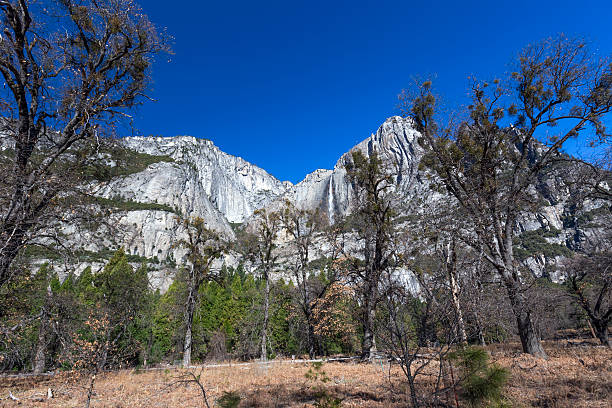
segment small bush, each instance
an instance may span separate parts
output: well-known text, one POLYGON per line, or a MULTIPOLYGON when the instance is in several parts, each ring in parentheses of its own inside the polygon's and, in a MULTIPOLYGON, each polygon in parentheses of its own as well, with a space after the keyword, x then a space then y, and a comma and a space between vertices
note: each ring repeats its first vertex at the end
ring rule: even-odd
POLYGON ((471 407, 503 407, 505 404, 502 394, 503 389, 507 381, 509 374, 507 370, 495 364, 489 364, 489 356, 484 349, 476 347, 468 347, 451 354, 451 360, 455 360, 460 369, 460 379, 461 394, 471 407))
POLYGON ((311 366, 308 371, 305 375, 305 378, 312 381, 316 383, 318 381, 323 382, 321 383, 326 383, 330 380, 326 373, 322 370, 323 362, 319 361, 320 362, 315 362, 311 363, 311 366))
POLYGON ((328 395, 324 395, 326 396, 322 396, 319 400, 314 403, 314 407, 319 408, 339 408, 341 407, 342 399, 333 397, 328 395))
POLYGON ((239 403, 240 403, 241 399, 240 395, 234 391, 224 392, 222 396, 217 400, 217 404, 222 408, 234 408, 238 407, 239 403))
POLYGON ((341 407, 342 399, 336 397, 332 395, 324 388, 324 384, 330 381, 330 379, 322 368, 323 366, 323 362, 313 362, 307 373, 305 375, 306 378, 314 383, 313 390, 317 399, 314 405, 317 408, 337 408, 341 407))

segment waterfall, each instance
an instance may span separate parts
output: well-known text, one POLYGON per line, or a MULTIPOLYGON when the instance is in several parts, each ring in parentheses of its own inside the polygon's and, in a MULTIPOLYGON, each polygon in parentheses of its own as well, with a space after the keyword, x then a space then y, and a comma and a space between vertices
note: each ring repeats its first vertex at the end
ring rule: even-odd
POLYGON ((330 223, 334 223, 333 199, 333 174, 330 178, 329 186, 328 191, 328 206, 327 210, 330 223))

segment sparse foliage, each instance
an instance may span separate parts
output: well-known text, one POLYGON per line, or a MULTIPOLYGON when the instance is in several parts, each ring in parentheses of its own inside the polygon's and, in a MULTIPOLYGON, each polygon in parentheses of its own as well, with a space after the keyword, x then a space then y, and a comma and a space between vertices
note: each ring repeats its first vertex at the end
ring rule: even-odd
POLYGON ((199 298, 199 289, 205 281, 212 279, 211 270, 214 261, 218 259, 225 251, 226 247, 217 233, 207 228, 201 217, 180 219, 188 237, 178 241, 176 245, 187 250, 186 259, 188 263, 178 276, 185 283, 186 296, 184 310, 184 326, 185 334, 183 346, 183 366, 188 368, 191 364, 192 338, 194 315, 199 298))
POLYGON ((569 295, 574 301, 576 305, 583 310, 602 345, 612 348, 612 343, 609 337, 609 326, 612 319, 612 252, 593 254, 589 256, 578 256, 566 262, 562 270, 564 275, 566 287, 569 295))
POLYGON ((0 286, 6 285, 14 272, 10 265, 25 245, 43 238, 53 239, 55 235, 46 233, 45 227, 57 229, 61 221, 72 214, 69 204, 76 204, 75 195, 82 183, 90 178, 87 168, 101 159, 99 147, 112 133, 119 121, 129 117, 130 110, 145 100, 150 77, 150 69, 156 55, 168 49, 164 40, 133 0, 74 1, 70 0, 42 2, 30 0, 0 1, 0 16, 4 27, 0 43, 0 70, 5 86, 0 94, 0 171, 3 175, 0 185, 0 286))
POLYGON ((314 275, 318 271, 311 268, 312 253, 315 248, 315 235, 324 228, 324 220, 322 214, 318 211, 300 210, 287 201, 280 215, 283 228, 292 239, 291 244, 296 253, 290 261, 290 268, 297 287, 297 302, 306 322, 307 328, 308 355, 313 358, 316 350, 315 329, 315 323, 312 309, 315 302, 322 296, 326 289, 326 285, 313 285, 314 275))
POLYGON ((375 151, 366 156, 360 150, 352 153, 352 160, 346 163, 347 176, 354 189, 355 207, 351 216, 359 243, 359 256, 352 259, 352 265, 348 271, 347 278, 354 283, 359 297, 361 309, 361 322, 363 331, 362 358, 369 358, 376 349, 374 333, 375 317, 376 308, 379 301, 379 286, 384 273, 388 272, 397 262, 395 251, 396 227, 394 221, 397 209, 393 199, 393 178, 389 169, 385 168, 385 164, 375 151))
POLYGON ((584 41, 559 36, 527 47, 518 56, 515 70, 506 81, 497 79, 491 82, 474 81, 471 88, 472 104, 468 107, 467 118, 457 126, 451 118, 445 121, 438 116, 440 108, 431 81, 418 84, 413 94, 405 93, 405 114, 410 116, 423 136, 422 142, 428 151, 422 162, 424 166, 434 171, 448 192, 459 202, 471 224, 470 232, 461 238, 474 247, 494 267, 504 283, 516 318, 518 331, 525 352, 545 357, 525 294, 524 275, 514 253, 513 241, 521 214, 526 211, 535 212, 541 204, 534 187, 537 177, 558 158, 566 141, 581 134, 589 127, 600 139, 607 136, 603 118, 612 110, 612 63, 608 58, 595 58, 584 41), (544 127, 555 127, 560 130, 545 137, 539 135, 544 127), (515 127, 508 127, 512 120, 515 127))

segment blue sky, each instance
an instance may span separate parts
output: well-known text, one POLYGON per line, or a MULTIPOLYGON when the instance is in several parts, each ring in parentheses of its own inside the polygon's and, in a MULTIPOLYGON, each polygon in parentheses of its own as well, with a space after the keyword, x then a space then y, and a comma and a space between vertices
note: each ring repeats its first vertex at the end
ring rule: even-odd
POLYGON ((606 1, 402 1, 181 1, 141 0, 142 8, 158 26, 165 27, 174 38, 173 55, 160 60, 154 69, 153 95, 158 102, 147 104, 136 113, 135 123, 138 133, 146 135, 190 135, 210 139, 225 152, 240 156, 265 169, 279 179, 297 182, 316 168, 331 168, 342 153, 374 132, 386 118, 397 113, 397 95, 417 75, 437 74, 437 88, 451 103, 460 103, 465 99, 468 74, 487 79, 506 71, 511 58, 526 44, 561 32, 587 37, 604 55, 612 52, 612 2, 606 1))

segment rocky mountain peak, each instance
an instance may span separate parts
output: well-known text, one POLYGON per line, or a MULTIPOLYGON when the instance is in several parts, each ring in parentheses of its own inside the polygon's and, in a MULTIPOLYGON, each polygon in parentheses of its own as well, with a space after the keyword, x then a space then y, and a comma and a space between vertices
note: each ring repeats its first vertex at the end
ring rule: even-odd
POLYGON ((422 154, 422 149, 418 144, 419 133, 415 130, 411 119, 394 116, 387 119, 372 135, 355 146, 341 157, 337 162, 333 170, 316 170, 295 186, 287 195, 300 208, 319 208, 325 211, 332 220, 347 213, 350 209, 351 204, 352 188, 346 179, 345 165, 352 160, 352 152, 359 150, 367 155, 371 155, 374 151, 392 167, 393 172, 397 174, 397 184, 403 191, 411 187, 418 171, 418 164, 422 154))

